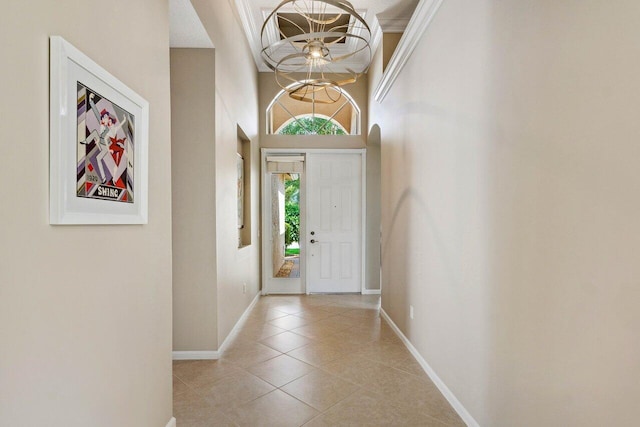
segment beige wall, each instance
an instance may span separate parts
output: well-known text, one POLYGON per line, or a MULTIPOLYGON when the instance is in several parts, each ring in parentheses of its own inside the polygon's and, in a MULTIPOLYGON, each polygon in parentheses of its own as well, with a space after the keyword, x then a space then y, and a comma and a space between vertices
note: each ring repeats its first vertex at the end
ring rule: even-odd
POLYGON ((215 49, 171 49, 172 163, 173 293, 173 350, 178 351, 211 351, 218 349, 217 332, 216 263, 215 166, 215 110, 214 106, 215 94, 215 49))
POLYGON ((215 189, 216 198, 215 217, 216 223, 217 285, 218 347, 222 344, 242 314, 260 290, 259 257, 259 164, 257 71, 240 23, 229 2, 213 2, 206 0, 193 0, 192 3, 215 46, 215 189), (251 142, 251 157, 244 162, 251 161, 251 174, 245 177, 251 181, 251 225, 251 245, 238 249, 237 207, 237 149, 238 125, 251 142), (246 293, 242 287, 246 283, 246 293))
POLYGON ((629 426, 637 424, 637 401, 640 396, 639 290, 640 212, 638 167, 640 126, 640 45, 637 40, 640 11, 637 1, 478 1, 446 0, 383 104, 371 103, 371 123, 380 124, 382 139, 383 307, 477 421, 484 426, 629 426), (408 305, 415 306, 415 320, 409 320, 408 305))
POLYGON ((382 69, 385 70, 403 34, 404 33, 384 33, 382 37, 382 69))
POLYGON ((0 426, 165 426, 171 416, 171 203, 168 6, 165 2, 114 0, 109 3, 109 20, 104 17, 104 2, 50 1, 5 2, 2 9, 0 87, 3 165, 0 169, 2 205, 0 209, 0 334, 0 426), (49 34, 62 36, 150 102, 149 169, 149 224, 133 226, 52 226, 48 225, 49 144, 49 34))
POLYGON ((380 236, 381 218, 381 141, 380 130, 378 126, 373 126, 367 137, 366 164, 366 208, 365 213, 366 217, 365 278, 365 288, 369 290, 380 290, 380 246, 381 240, 380 236))

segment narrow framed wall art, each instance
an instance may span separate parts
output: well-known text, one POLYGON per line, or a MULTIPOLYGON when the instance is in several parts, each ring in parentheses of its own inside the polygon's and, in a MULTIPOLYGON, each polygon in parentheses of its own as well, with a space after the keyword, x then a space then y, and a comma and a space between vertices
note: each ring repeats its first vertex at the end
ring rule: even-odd
POLYGON ((50 36, 50 224, 146 224, 148 220, 148 137, 149 103, 140 96, 61 37, 50 36))

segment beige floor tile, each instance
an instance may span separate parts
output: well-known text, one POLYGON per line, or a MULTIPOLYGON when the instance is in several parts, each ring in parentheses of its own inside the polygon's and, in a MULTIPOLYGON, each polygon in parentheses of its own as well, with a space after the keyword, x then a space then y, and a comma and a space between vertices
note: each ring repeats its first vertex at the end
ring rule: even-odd
POLYGON ((198 427, 221 426, 236 426, 236 424, 229 419, 221 412, 216 410, 203 398, 192 391, 176 396, 174 394, 173 414, 177 421, 177 425, 181 427, 198 427))
POLYGON ((320 411, 324 411, 338 402, 355 392, 359 387, 351 383, 323 371, 317 370, 293 381, 280 389, 305 403, 320 411))
POLYGON ((378 309, 372 309, 355 309, 351 310, 341 313, 341 315, 347 317, 351 317, 359 319, 376 319, 380 318, 380 313, 378 309))
POLYGON ((333 346, 320 343, 313 343, 287 353, 288 355, 304 362, 318 367, 345 355, 345 351, 336 350, 333 346))
POLYGON ((179 396, 185 393, 191 389, 183 382, 177 376, 173 375, 173 395, 175 396, 179 396))
POLYGON ((408 390, 412 393, 423 396, 437 390, 436 386, 426 377, 419 377, 397 369, 385 365, 387 369, 380 369, 374 377, 368 382, 363 385, 366 389, 377 393, 384 396, 389 396, 390 400, 403 394, 408 390))
POLYGON ((353 341, 345 340, 337 340, 334 336, 321 340, 316 340, 326 346, 331 347, 334 351, 342 353, 351 354, 359 353, 366 344, 353 341))
MULTIPOLYGON (((249 316, 238 329, 239 330, 240 330, 248 328, 254 328, 265 324, 268 321, 257 317, 255 317, 249 316)), ((287 315, 283 313, 284 317, 285 316, 287 315)))
POLYGON ((304 306, 299 303, 288 303, 287 302, 280 304, 272 305, 271 308, 285 313, 290 315, 299 313, 304 310, 304 306))
POLYGON ((286 330, 277 327, 268 323, 260 322, 256 324, 252 323, 243 326, 238 332, 238 336, 246 340, 253 340, 258 341, 283 332, 286 330))
POLYGON ((411 355, 409 351, 401 343, 378 341, 366 344, 358 354, 362 357, 370 359, 391 366, 405 360, 411 355))
POLYGON ((366 345, 374 341, 378 341, 380 339, 378 331, 373 330, 368 328, 363 328, 353 327, 341 332, 338 335, 342 334, 342 338, 346 340, 352 340, 362 345, 362 349, 364 349, 366 345))
POLYGON ((317 369, 314 367, 287 355, 282 355, 247 368, 248 371, 277 387, 280 387, 317 369))
POLYGON ((371 329, 371 330, 375 335, 377 340, 382 342, 395 343, 401 345, 403 345, 402 341, 396 334, 390 326, 385 322, 381 322, 381 324, 371 329))
POLYGON ((230 341, 226 345, 224 352, 226 354, 238 350, 246 350, 255 347, 256 342, 254 340, 241 337, 241 336, 236 335, 228 339, 230 341))
POLYGON ((398 426, 444 427, 445 425, 438 421, 418 413, 393 406, 383 398, 365 391, 359 391, 335 405, 305 425, 305 427, 336 427, 349 426, 374 427, 383 426, 387 427, 398 426))
POLYGON ((313 321, 296 316, 292 315, 290 315, 283 317, 279 318, 269 321, 270 324, 277 327, 287 330, 291 330, 305 325, 313 322, 313 321))
POLYGON ((396 372, 391 367, 363 358, 355 356, 347 356, 333 361, 320 367, 322 369, 334 375, 358 385, 364 385, 373 381, 380 375, 386 371, 396 372))
POLYGON ((401 392, 397 393, 390 398, 390 403, 398 408, 410 411, 419 412, 423 415, 433 418, 449 426, 463 427, 466 425, 460 418, 445 398, 440 393, 435 386, 425 389, 415 383, 405 385, 401 392))
POLYGON ((315 322, 307 325, 302 326, 298 328, 292 329, 291 332, 310 338, 314 339, 321 340, 340 331, 331 326, 319 324, 319 322, 315 322))
POLYGON ((343 318, 350 319, 350 324, 352 328, 356 328, 365 330, 376 331, 380 329, 381 325, 385 323, 383 319, 379 317, 351 317, 343 315, 339 315, 343 318))
POLYGON ((378 373, 372 381, 363 385, 363 388, 376 393, 385 398, 396 407, 406 410, 411 410, 436 419, 446 424, 457 425, 461 420, 433 383, 426 376, 416 376, 393 368, 378 373))
POLYGON ((260 343, 254 342, 241 342, 227 349, 219 360, 231 363, 241 367, 247 367, 255 364, 278 356, 282 353, 260 343))
POLYGON ((422 377, 427 377, 425 372, 421 365, 417 362, 413 356, 409 356, 404 359, 399 361, 393 365, 393 367, 404 371, 417 376, 422 377))
POLYGON ((268 394, 252 401, 239 406, 225 413, 240 426, 254 427, 259 426, 267 427, 271 426, 276 427, 294 427, 303 425, 318 414, 316 410, 283 392, 278 389, 268 394))
POLYGON ((264 309, 252 311, 247 320, 254 321, 256 320, 264 322, 278 318, 283 317, 288 315, 288 313, 273 309, 269 308, 264 308, 264 309))
POLYGON ((336 306, 352 309, 379 309, 379 297, 375 296, 374 295, 374 299, 364 300, 366 299, 350 299, 338 300, 333 303, 336 306))
POLYGON ((272 304, 281 304, 285 303, 294 304, 300 304, 302 300, 302 296, 298 295, 271 295, 264 298, 265 301, 272 304))
POLYGON ((285 353, 313 342, 311 339, 288 331, 283 332, 267 338, 260 341, 261 343, 281 352, 285 353))
POLYGON ((239 371, 238 367, 225 361, 219 360, 192 360, 187 361, 173 361, 173 368, 174 376, 178 377, 184 383, 192 387, 198 387, 210 384, 226 376, 239 371))
POLYGON ((231 425, 262 426, 336 426, 465 426, 461 420, 386 322, 379 316, 379 296, 337 295, 289 295, 261 297, 218 361, 174 361, 174 411, 180 427, 231 425))
POLYGON ((331 304, 327 305, 319 306, 319 310, 320 309, 334 315, 340 314, 351 310, 353 309, 350 307, 339 306, 331 304))
POLYGON ((276 389, 272 385, 257 377, 245 371, 241 371, 237 373, 227 376, 212 384, 194 389, 195 392, 202 397, 216 410, 223 410, 243 404, 259 397, 276 389))
POLYGON ((330 304, 330 301, 326 299, 324 295, 309 295, 305 296, 301 296, 301 301, 304 305, 316 307, 321 307, 330 304))
POLYGON ((348 328, 350 329, 343 330, 331 335, 321 338, 321 341, 329 343, 329 342, 338 344, 343 343, 350 343, 358 345, 363 349, 366 347, 364 346, 374 340, 368 332, 358 329, 352 328, 348 328))
POLYGON ((373 322, 378 320, 376 319, 372 319, 352 317, 345 316, 341 314, 332 317, 327 320, 335 322, 336 324, 343 325, 347 326, 349 328, 358 327, 362 327, 363 322, 373 322))
POLYGON ((301 317, 307 320, 316 321, 331 317, 336 315, 334 313, 330 313, 319 308, 313 307, 309 307, 303 311, 295 314, 297 317, 301 317))
POLYGON ((348 318, 340 315, 337 315, 315 322, 321 325, 331 326, 336 332, 343 330, 348 329, 360 323, 357 319, 348 318))

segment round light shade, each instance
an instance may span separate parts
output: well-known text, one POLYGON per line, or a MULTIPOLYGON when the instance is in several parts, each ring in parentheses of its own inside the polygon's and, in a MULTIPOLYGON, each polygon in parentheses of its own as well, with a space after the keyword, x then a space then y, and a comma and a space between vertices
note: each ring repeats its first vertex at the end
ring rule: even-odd
POLYGON ((339 87, 356 81, 358 77, 368 70, 372 54, 370 44, 371 32, 366 22, 347 1, 325 0, 284 0, 267 17, 261 29, 262 57, 267 66, 274 71, 278 84, 289 93, 292 98, 307 102, 336 102, 334 92, 327 92, 327 86, 339 87), (326 92, 323 97, 318 96, 319 92, 326 92))

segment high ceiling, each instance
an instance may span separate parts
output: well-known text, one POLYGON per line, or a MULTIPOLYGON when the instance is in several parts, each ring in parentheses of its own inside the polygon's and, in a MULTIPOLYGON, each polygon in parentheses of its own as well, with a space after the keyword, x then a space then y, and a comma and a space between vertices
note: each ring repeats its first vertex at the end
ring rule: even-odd
POLYGON ((173 48, 214 48, 213 44, 208 35, 193 6, 189 0, 169 0, 170 38, 170 46, 173 48))
MULTIPOLYGON (((352 0, 352 5, 365 20, 371 29, 372 35, 372 44, 378 42, 381 29, 385 32, 402 32, 409 20, 419 0, 352 0)), ((235 0, 236 6, 252 51, 254 59, 260 71, 270 71, 260 58, 261 44, 260 31, 266 17, 280 4, 282 0, 235 0)), ((305 0, 300 0, 301 4, 305 0)), ((375 49, 376 45, 371 45, 375 49)))

